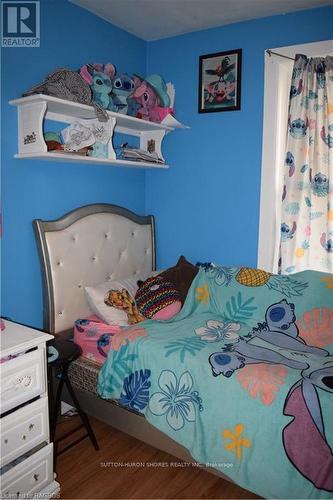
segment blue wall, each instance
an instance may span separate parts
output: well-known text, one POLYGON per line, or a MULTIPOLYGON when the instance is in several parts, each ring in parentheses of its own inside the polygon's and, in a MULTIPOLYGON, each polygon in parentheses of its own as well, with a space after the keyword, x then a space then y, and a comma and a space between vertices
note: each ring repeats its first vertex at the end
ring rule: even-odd
POLYGON ((328 7, 230 25, 149 43, 147 51, 148 73, 161 73, 176 86, 176 113, 179 120, 190 126, 190 130, 178 131, 168 137, 164 151, 171 168, 167 171, 146 173, 146 213, 154 213, 157 221, 157 231, 158 265, 163 268, 173 263, 182 252, 193 261, 213 260, 224 265, 256 265, 259 211, 264 73, 264 52, 266 48, 298 44, 330 39, 333 34, 333 7, 328 7), (197 114, 198 84, 198 59, 200 55, 233 49, 243 48, 242 87, 241 111, 201 114, 197 114))
POLYGON ((2 197, 3 223, 2 258, 2 315, 9 316, 18 321, 36 326, 42 326, 42 296, 39 264, 31 223, 34 218, 53 219, 76 207, 89 203, 104 202, 119 204, 143 214, 145 210, 144 192, 145 174, 143 170, 128 169, 94 165, 23 160, 16 160, 12 157, 17 151, 17 127, 16 108, 7 104, 8 100, 19 97, 23 91, 42 80, 47 73, 58 67, 78 68, 83 64, 90 61, 115 63, 119 71, 145 73, 146 61, 146 46, 144 42, 65 0, 41 0, 41 48, 10 48, 2 50, 2 197))
POLYGON ((4 233, 2 243, 2 314, 35 326, 42 326, 42 300, 40 270, 31 224, 34 218, 53 219, 76 207, 89 203, 108 202, 123 205, 139 213, 154 213, 157 221, 158 264, 162 267, 172 264, 182 252, 192 261, 212 259, 227 265, 238 264, 256 265, 259 206, 263 98, 264 48, 332 39, 333 8, 319 9, 232 25, 150 43, 146 43, 65 0, 41 0, 41 48, 2 49, 2 202, 4 233), (167 171, 141 171, 103 166, 20 160, 12 158, 17 150, 17 128, 16 109, 6 104, 57 67, 77 68, 87 61, 113 62, 119 70, 142 74, 159 72, 176 86, 177 117, 192 128, 171 134, 166 138, 164 151, 171 168, 167 171), (201 115, 197 114, 198 55, 236 48, 243 48, 242 111, 201 115))

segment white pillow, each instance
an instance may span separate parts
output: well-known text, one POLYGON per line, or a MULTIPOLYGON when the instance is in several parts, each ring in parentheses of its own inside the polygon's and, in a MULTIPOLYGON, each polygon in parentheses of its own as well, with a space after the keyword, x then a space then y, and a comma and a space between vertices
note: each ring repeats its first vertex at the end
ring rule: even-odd
POLYGON ((137 280, 146 280, 146 277, 142 275, 137 275, 132 277, 124 278, 120 280, 108 281, 94 287, 85 287, 85 291, 89 306, 92 312, 102 319, 105 322, 112 325, 124 326, 128 326, 128 319, 127 314, 123 311, 105 304, 104 300, 109 290, 113 289, 121 291, 124 287, 128 291, 132 298, 134 299, 137 289, 138 291, 137 280))

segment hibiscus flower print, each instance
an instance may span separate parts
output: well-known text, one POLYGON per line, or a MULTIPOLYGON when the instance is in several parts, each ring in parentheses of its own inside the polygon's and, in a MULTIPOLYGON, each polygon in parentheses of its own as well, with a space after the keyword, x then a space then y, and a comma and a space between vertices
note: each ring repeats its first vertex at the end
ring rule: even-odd
POLYGON ((157 392, 152 395, 149 401, 149 409, 151 413, 157 416, 165 416, 168 424, 171 428, 177 431, 183 428, 186 422, 195 422, 196 418, 196 405, 201 412, 203 410, 202 401, 197 391, 193 391, 193 380, 191 374, 187 371, 182 374, 178 380, 174 372, 167 370, 163 370, 159 376, 158 385, 162 392, 157 392))
POLYGON ((221 322, 214 320, 208 320, 205 326, 195 329, 195 333, 203 340, 209 342, 216 342, 225 340, 234 341, 239 338, 238 332, 242 326, 238 323, 226 322, 221 322))

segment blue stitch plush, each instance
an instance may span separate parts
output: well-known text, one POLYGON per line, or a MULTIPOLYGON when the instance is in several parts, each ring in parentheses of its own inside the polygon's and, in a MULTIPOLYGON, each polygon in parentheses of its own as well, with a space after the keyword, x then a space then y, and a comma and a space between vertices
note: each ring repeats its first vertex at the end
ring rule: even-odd
POLYGON ((117 108, 117 111, 122 114, 127 114, 128 110, 128 99, 134 90, 134 83, 133 79, 128 74, 124 73, 115 78, 113 84, 112 97, 113 95, 113 102, 117 108))
POLYGON ((91 87, 94 102, 103 108, 112 111, 117 111, 117 107, 115 105, 111 94, 113 87, 113 80, 116 73, 116 69, 114 65, 110 63, 104 64, 106 65, 94 63, 94 64, 84 65, 80 70, 80 75, 91 87))

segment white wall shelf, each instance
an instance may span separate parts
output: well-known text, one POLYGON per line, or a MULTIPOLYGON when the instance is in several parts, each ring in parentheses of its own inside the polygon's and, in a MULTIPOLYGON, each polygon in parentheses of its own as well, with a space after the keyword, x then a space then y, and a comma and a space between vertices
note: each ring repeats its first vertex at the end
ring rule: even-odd
POLYGON ((116 166, 117 167, 148 168, 157 169, 155 168, 164 169, 168 169, 170 165, 164 164, 160 164, 151 162, 135 161, 126 160, 118 159, 108 159, 85 156, 77 154, 65 153, 56 153, 51 151, 49 152, 32 153, 20 154, 15 154, 15 158, 22 159, 47 160, 62 162, 87 163, 116 166))
MULTIPOLYGON (((40 159, 67 162, 105 164, 123 167, 150 168, 169 168, 165 164, 117 159, 111 138, 108 149, 108 158, 98 158, 70 153, 62 153, 48 152, 43 133, 43 124, 45 119, 72 124, 76 119, 96 119, 95 109, 91 106, 81 104, 46 95, 37 94, 28 97, 24 97, 9 101, 11 105, 18 106, 18 153, 14 156, 19 159, 40 159)), ((155 150, 159 157, 164 160, 161 149, 163 140, 166 134, 174 130, 172 127, 113 112, 107 111, 113 131, 113 133, 121 133, 139 137, 140 141, 140 149, 148 151, 148 141, 155 141, 155 150)))

